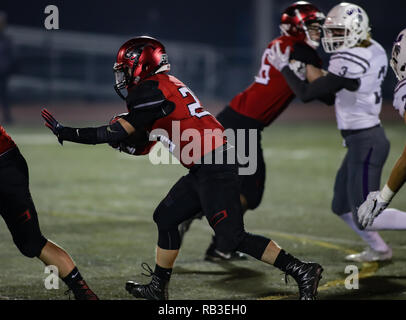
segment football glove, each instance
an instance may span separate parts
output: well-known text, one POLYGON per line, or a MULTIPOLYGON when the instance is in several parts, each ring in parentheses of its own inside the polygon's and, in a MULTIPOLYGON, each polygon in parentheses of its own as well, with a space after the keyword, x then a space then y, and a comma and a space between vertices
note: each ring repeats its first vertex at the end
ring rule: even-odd
POLYGON ((286 66, 289 64, 290 52, 291 48, 289 46, 285 48, 285 53, 281 52, 280 44, 281 43, 277 42, 271 47, 271 50, 268 56, 268 61, 279 71, 280 71, 286 66))
POLYGON ((306 64, 300 61, 295 60, 295 61, 289 63, 289 67, 296 75, 301 81, 306 80, 306 64))
POLYGON ((358 221, 362 229, 372 225, 375 218, 384 210, 389 206, 389 202, 383 200, 380 195, 380 191, 375 191, 369 193, 366 200, 364 202, 358 209, 358 221))
MULTIPOLYGON (((114 149, 131 155, 135 155, 137 150, 137 146, 132 144, 131 143, 131 138, 130 138, 123 141, 112 143, 107 143, 114 149)), ((117 115, 113 116, 109 122, 109 126, 110 125, 116 122, 121 118, 127 115, 129 113, 122 113, 117 115)))
POLYGON ((63 128, 64 128, 52 115, 46 108, 42 109, 41 114, 43 118, 45 121, 45 126, 47 126, 56 136, 57 137, 60 144, 63 145, 63 141, 60 137, 60 134, 63 128))
MULTIPOLYGON (((123 113, 116 115, 111 118, 109 122, 109 125, 111 125, 118 121, 119 119, 128 114, 129 113, 123 113)), ((114 142, 116 143, 109 142, 108 144, 114 149, 119 150, 121 152, 122 150, 120 148, 120 142, 114 142)))

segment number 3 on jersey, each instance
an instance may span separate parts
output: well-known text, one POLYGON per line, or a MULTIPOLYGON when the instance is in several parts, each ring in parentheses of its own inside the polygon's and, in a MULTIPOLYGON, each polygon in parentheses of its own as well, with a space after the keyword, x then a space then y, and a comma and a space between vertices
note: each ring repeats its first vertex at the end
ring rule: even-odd
POLYGON ((198 111, 198 109, 202 109, 204 108, 200 105, 199 101, 190 89, 186 87, 182 87, 178 89, 181 94, 184 98, 188 97, 188 92, 190 95, 194 100, 194 102, 187 105, 191 116, 195 116, 199 118, 200 118, 207 115, 211 115, 210 112, 206 111, 198 111))

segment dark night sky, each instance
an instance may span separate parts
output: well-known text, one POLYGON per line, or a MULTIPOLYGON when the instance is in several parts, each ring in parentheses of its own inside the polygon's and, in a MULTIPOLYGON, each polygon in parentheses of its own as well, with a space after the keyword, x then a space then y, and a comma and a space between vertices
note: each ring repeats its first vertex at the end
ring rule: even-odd
POLYGON ((51 1, 38 0, 25 2, 23 12, 16 1, 0 0, 0 8, 8 12, 9 24, 29 25, 36 27, 43 27, 45 15, 43 12, 46 5, 53 4, 59 8, 60 22, 60 29, 115 34, 149 34, 161 39, 200 42, 213 44, 220 43, 225 46, 239 46, 243 43, 249 43, 251 19, 251 1, 205 1, 197 8, 190 5, 195 1, 133 1, 125 0, 103 1, 60 1, 55 0, 51 1))
MULTIPOLYGON (((92 0, 27 0, 23 1, 11 0, 0 0, 0 10, 7 11, 9 24, 44 28, 44 21, 47 16, 44 12, 45 7, 50 4, 55 5, 59 8, 60 30, 90 32, 126 36, 150 35, 164 41, 173 41, 203 43, 214 46, 219 50, 240 49, 244 52, 251 52, 242 63, 257 67, 258 55, 252 50, 255 46, 255 0, 207 0, 203 1, 189 0, 151 0, 147 1, 125 0, 96 1, 92 0)), ((406 0, 352 0, 366 10, 371 22, 373 38, 383 45, 389 57, 392 45, 396 36, 406 25, 404 14, 406 10, 406 0)), ((274 0, 269 16, 272 21, 269 41, 280 34, 278 26, 281 12, 293 2, 288 0, 274 0)), ((327 14, 329 10, 340 2, 332 0, 315 0, 311 2, 327 14)), ((388 71, 388 77, 384 84, 384 96, 391 96, 395 79, 393 73, 388 71)), ((321 48, 318 50, 324 61, 329 61, 321 48)))
MULTIPOLYGON (((199 42, 225 47, 248 47, 253 45, 254 21, 253 1, 247 0, 213 0, 197 1, 193 0, 151 1, 119 0, 109 1, 47 0, 24 1, 8 0, 0 0, 0 8, 8 13, 10 24, 30 25, 36 27, 43 27, 45 6, 51 4, 57 5, 60 12, 60 29, 130 35, 147 34, 167 40, 199 42)), ((372 23, 374 37, 385 46, 390 46, 397 33, 406 26, 404 15, 406 11, 406 0, 356 0, 352 2, 360 5, 366 9, 372 23)), ((273 12, 269 13, 276 23, 281 13, 292 1, 278 0, 273 2, 273 12)), ((329 0, 314 0, 313 3, 326 12, 340 2, 329 0)), ((276 24, 271 35, 276 36, 279 32, 276 24)))

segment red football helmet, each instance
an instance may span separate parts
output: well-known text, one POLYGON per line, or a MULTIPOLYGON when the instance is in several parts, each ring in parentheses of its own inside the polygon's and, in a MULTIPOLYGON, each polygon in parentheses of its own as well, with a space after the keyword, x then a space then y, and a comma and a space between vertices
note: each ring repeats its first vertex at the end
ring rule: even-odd
POLYGON ((115 83, 114 87, 119 96, 125 99, 120 90, 124 89, 128 89, 140 81, 157 73, 170 71, 170 65, 168 62, 168 57, 166 53, 165 48, 162 43, 151 37, 145 36, 141 36, 129 40, 122 45, 118 51, 116 61, 113 68, 115 75, 115 83))
POLYGON ((317 48, 319 45, 319 39, 316 40, 312 39, 309 33, 309 25, 313 23, 318 23, 320 26, 316 28, 318 28, 321 33, 321 25, 323 24, 325 19, 325 15, 315 6, 308 2, 304 1, 298 1, 289 6, 287 9, 285 9, 282 15, 280 24, 280 28, 283 34, 291 36, 297 38, 301 41, 305 42, 313 48, 317 48))

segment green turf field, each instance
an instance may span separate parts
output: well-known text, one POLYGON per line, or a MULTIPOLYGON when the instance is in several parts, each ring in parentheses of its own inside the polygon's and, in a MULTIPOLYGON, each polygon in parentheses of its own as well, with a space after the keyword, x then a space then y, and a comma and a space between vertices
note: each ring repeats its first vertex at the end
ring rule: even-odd
MULTIPOLYGON (((19 146, 29 165, 31 191, 39 214, 41 227, 45 236, 61 245, 72 255, 82 274, 101 299, 131 299, 124 288, 125 280, 134 279, 145 283, 150 280, 142 275, 141 262, 148 262, 153 269, 157 231, 152 219, 154 209, 170 188, 186 170, 179 165, 152 166, 147 157, 133 157, 119 153, 106 146, 86 146, 67 143, 62 148, 47 128, 23 128, 16 126, 7 129, 19 146)), ((325 269, 319 288, 319 299, 406 299, 406 232, 382 232, 383 237, 392 245, 394 257, 391 263, 356 264, 360 271, 359 289, 349 290, 344 287, 346 261, 342 258, 347 254, 363 249, 363 245, 355 233, 330 211, 333 184, 336 172, 345 152, 341 139, 334 123, 289 125, 277 123, 264 131, 263 140, 267 170, 266 188, 262 204, 256 211, 246 213, 246 231, 269 236, 288 251, 300 258, 318 261, 325 269)), ((293 279, 286 285, 279 270, 253 259, 245 262, 217 264, 203 261, 204 252, 210 241, 211 230, 205 220, 196 220, 187 236, 175 266, 169 291, 170 299, 297 299, 297 289, 293 279)), ((59 290, 45 290, 44 285, 44 267, 40 261, 23 257, 14 246, 3 219, 0 224, 0 299, 66 299, 65 286, 61 281, 59 290)), ((405 127, 400 122, 396 124, 386 124, 386 131, 391 143, 391 152, 384 171, 383 180, 387 179, 389 171, 405 145, 405 127)), ((393 201, 393 207, 406 209, 405 187, 393 201)))

